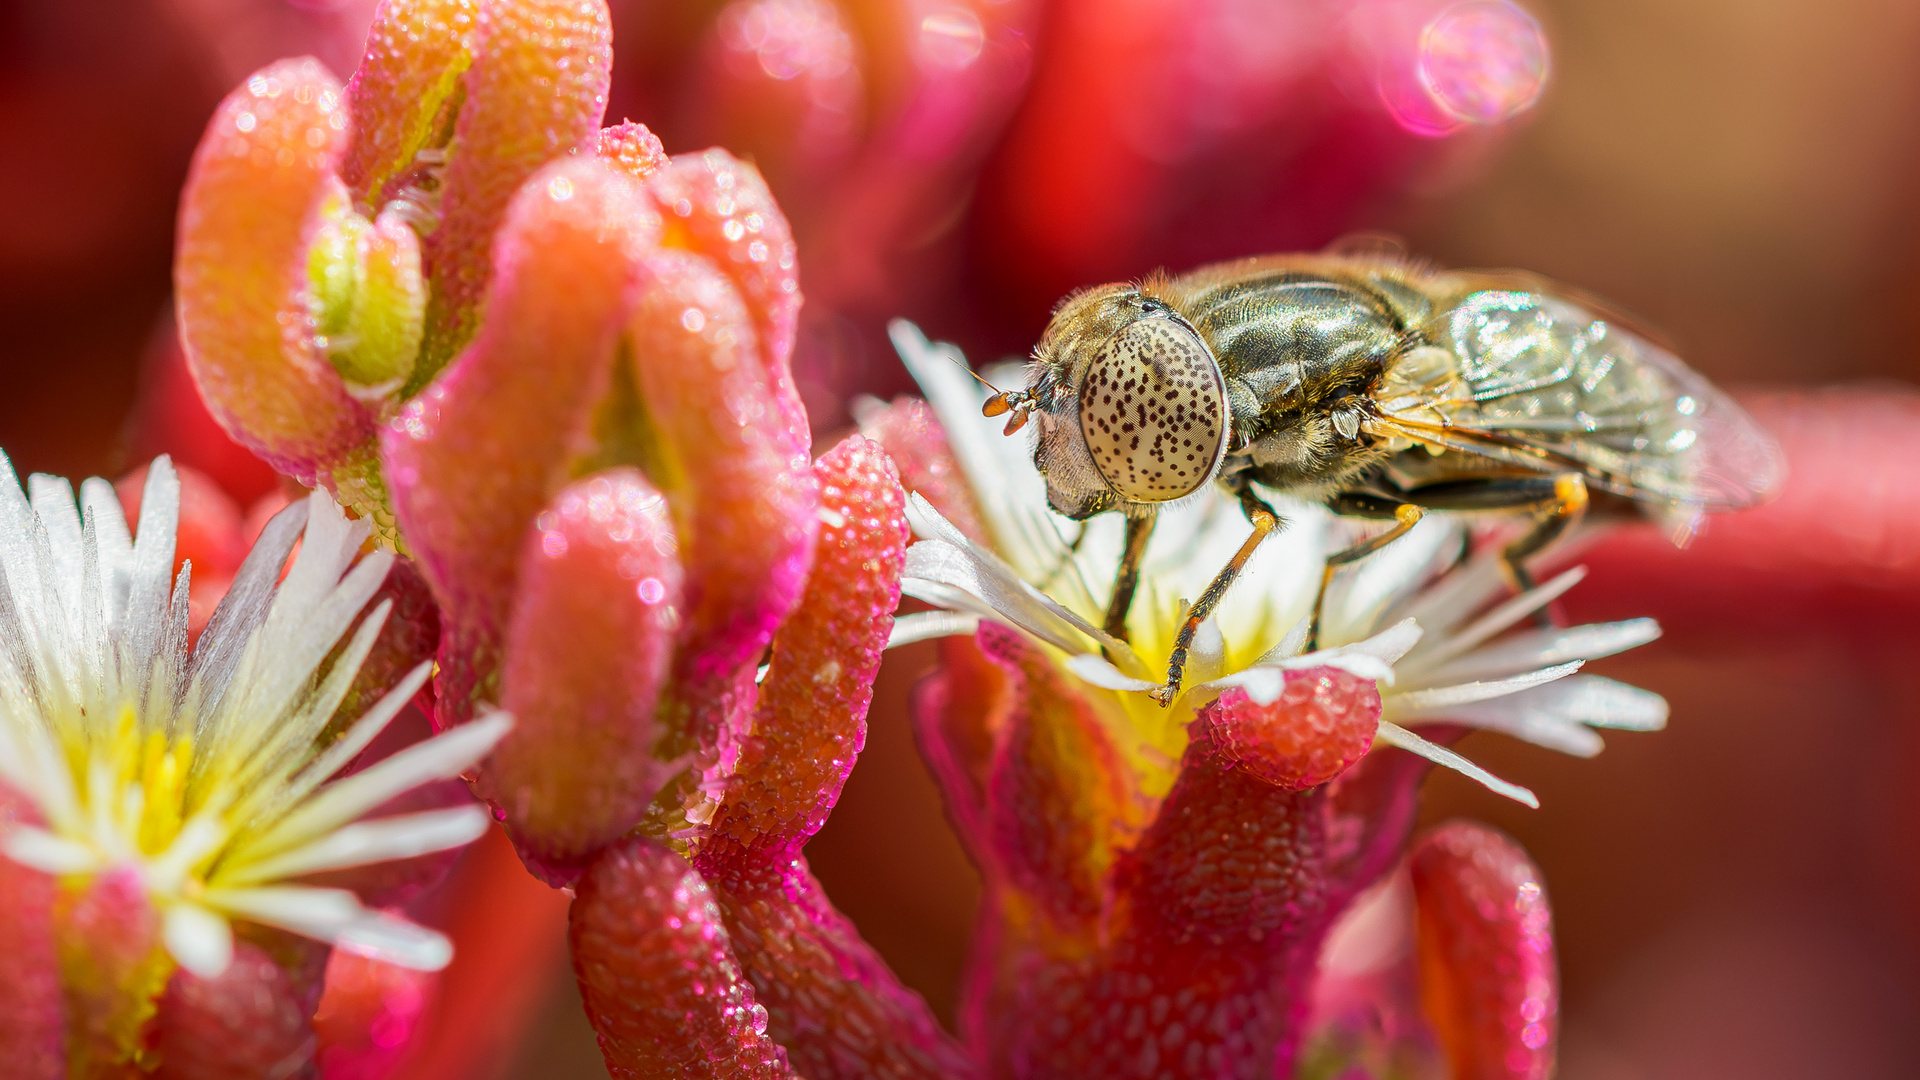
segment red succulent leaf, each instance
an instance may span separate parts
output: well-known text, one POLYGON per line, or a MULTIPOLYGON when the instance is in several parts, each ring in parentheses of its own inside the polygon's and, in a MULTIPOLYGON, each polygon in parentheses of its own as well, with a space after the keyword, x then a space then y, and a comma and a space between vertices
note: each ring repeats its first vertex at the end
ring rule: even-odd
POLYGON ((742 966, 770 1015, 768 1030, 791 1053, 796 1070, 813 1080, 850 1080, 867 1077, 965 1077, 977 1071, 916 994, 904 987, 848 920, 832 906, 797 851, 823 823, 862 745, 872 684, 891 625, 908 536, 904 496, 891 463, 875 443, 854 435, 817 462, 822 524, 806 593, 778 634, 753 733, 740 747, 738 765, 695 862, 715 892, 742 966))
POLYGON ((899 599, 900 575, 910 534, 905 515, 905 497, 892 464, 878 444, 854 434, 824 456, 813 468, 820 487, 820 526, 806 592, 775 636, 770 667, 762 686, 753 734, 744 741, 705 850, 717 853, 737 846, 771 858, 794 854, 823 824, 865 742, 867 709, 899 599))
POLYGON ((771 393, 774 412, 761 423, 779 433, 789 451, 803 456, 811 447, 807 415, 794 384, 790 368, 801 301, 796 250, 789 224, 757 170, 720 149, 674 156, 647 181, 666 223, 666 244, 699 252, 732 278, 752 315, 760 364, 771 393))
POLYGON ((231 965, 219 976, 206 979, 176 968, 158 1005, 156 1048, 161 1065, 154 1075, 161 1080, 252 1080, 259 1077, 295 1075, 314 1055, 316 1042, 309 1016, 313 1006, 291 975, 264 950, 247 941, 236 941, 231 965))
POLYGON ((581 994, 610 1072, 621 1080, 668 1076, 700 1080, 785 1080, 791 1075, 783 1048, 767 1035, 767 1013, 758 1004, 734 957, 710 889, 680 856, 651 840, 636 838, 602 852, 580 880, 569 918, 569 938, 581 994))
POLYGON ((655 441, 644 452, 647 475, 665 492, 674 511, 686 576, 686 605, 675 672, 676 728, 693 743, 664 750, 673 756, 698 746, 710 755, 723 740, 723 730, 743 722, 741 687, 802 591, 815 544, 817 487, 804 452, 788 444, 777 398, 761 363, 760 339, 735 281, 706 259, 687 251, 661 250, 645 257, 644 289, 628 326, 636 390, 655 441))
POLYGON ((1495 829, 1473 822, 1455 821, 1434 829, 1416 842, 1411 863, 1419 920, 1418 935, 1423 1003, 1460 1080, 1542 1080, 1552 1074, 1558 1006, 1558 987, 1550 913, 1538 872, 1517 843, 1495 829))
POLYGON ((1211 737, 1222 759, 1269 783, 1293 791, 1330 782, 1363 757, 1372 745, 1380 714, 1380 697, 1373 683, 1344 676, 1337 669, 1319 668, 1288 673, 1279 697, 1267 705, 1253 701, 1241 688, 1230 689, 1210 706, 1211 737))
MULTIPOLYGON (((0 1074, 25 1080, 56 1080, 66 1075, 66 1018, 54 932, 54 906, 57 887, 54 877, 0 856, 0 959, 0 1074)), ((11 830, 16 821, 38 824, 38 816, 7 790, 0 789, 0 836, 11 830)))

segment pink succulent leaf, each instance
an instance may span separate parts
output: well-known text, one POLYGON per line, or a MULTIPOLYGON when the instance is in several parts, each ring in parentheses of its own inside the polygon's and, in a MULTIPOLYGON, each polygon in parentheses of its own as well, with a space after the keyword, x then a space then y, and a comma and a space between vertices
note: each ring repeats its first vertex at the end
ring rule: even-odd
POLYGON ((813 469, 820 488, 819 531, 806 592, 775 636, 770 667, 761 687, 753 733, 745 739, 703 852, 729 858, 737 847, 774 860, 793 855, 824 823, 866 739, 866 714, 899 599, 899 578, 910 533, 905 514, 906 497, 891 461, 877 443, 853 434, 820 459, 813 469))
POLYGON ((481 771, 481 788, 505 812, 508 829, 530 870, 554 885, 576 878, 594 852, 623 835, 636 823, 667 777, 667 768, 651 754, 662 731, 654 713, 669 671, 681 604, 682 580, 673 528, 664 498, 636 468, 616 468, 576 482, 563 490, 529 529, 525 542, 503 676, 502 703, 516 723, 481 771))
POLYGON ((580 880, 568 923, 575 975, 609 1071, 619 1080, 669 1076, 700 1080, 784 1080, 792 1076, 783 1047, 768 1035, 768 1019, 734 956, 711 890, 680 856, 653 841, 637 837, 602 852, 580 880))
POLYGON ((1558 984, 1550 911, 1538 872, 1519 845, 1499 831, 1473 822, 1455 821, 1436 828, 1416 841, 1411 862, 1418 912, 1422 999, 1454 1069, 1461 1080, 1543 1080, 1553 1073, 1558 1013, 1558 984))
POLYGON ((591 407, 603 396, 613 367, 618 329, 633 290, 636 251, 651 240, 658 225, 632 182, 593 160, 560 161, 534 177, 510 207, 501 233, 485 328, 442 377, 406 406, 382 434, 386 472, 393 485, 396 514, 444 611, 438 687, 440 724, 463 722, 479 698, 497 698, 497 667, 525 530, 565 480, 569 461, 588 447, 591 407))
POLYGON ((312 321, 308 255, 330 206, 343 209, 346 193, 334 173, 350 135, 339 83, 318 61, 309 58, 276 62, 251 77, 218 107, 197 150, 181 202, 175 270, 176 316, 190 367, 212 414, 231 436, 280 470, 312 483, 373 433, 373 415, 351 395, 317 342, 312 321))
POLYGON ((796 251, 789 224, 756 168, 717 148, 702 153, 675 155, 647 181, 668 225, 668 243, 703 254, 734 280, 753 318, 762 366, 775 407, 764 426, 777 431, 790 451, 805 456, 811 442, 806 412, 794 383, 790 366, 801 302, 796 251))
POLYGON ((427 336, 411 385, 421 385, 447 363, 472 337, 491 275, 499 270, 491 259, 496 233, 523 183, 544 165, 591 142, 599 128, 607 97, 612 61, 610 17, 604 0, 519 0, 513 3, 480 3, 471 45, 472 63, 464 77, 464 95, 442 181, 439 222, 426 249, 434 292, 427 316, 427 336))
POLYGON ((217 977, 203 978, 181 968, 174 971, 159 1002, 157 1021, 158 1080, 243 1080, 247 1078, 297 1075, 313 1058, 317 1044, 309 1017, 315 1005, 291 975, 258 945, 243 941, 236 943, 232 963, 217 977))
POLYGON ((471 59, 471 39, 482 5, 476 0, 382 0, 373 16, 362 61, 347 85, 347 100, 355 122, 354 137, 339 171, 356 202, 374 209, 399 196, 419 150, 430 148, 449 118, 442 115, 471 59))
MULTIPOLYGON (((55 878, 6 858, 0 860, 0 954, 0 1074, 25 1080, 58 1080, 66 1075, 66 1018, 54 931, 55 878)), ((25 802, 0 789, 0 834, 10 831, 16 820, 40 825, 39 815, 25 802)))

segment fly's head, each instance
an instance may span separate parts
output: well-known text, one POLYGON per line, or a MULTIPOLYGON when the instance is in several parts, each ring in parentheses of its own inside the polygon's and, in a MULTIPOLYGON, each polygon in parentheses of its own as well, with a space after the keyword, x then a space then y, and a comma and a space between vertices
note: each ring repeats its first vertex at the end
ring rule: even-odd
POLYGON ((1217 475, 1227 446, 1230 417, 1224 379, 1215 355, 1193 327, 1166 303, 1134 285, 1108 285, 1069 297, 1056 312, 1034 353, 1026 389, 997 396, 986 405, 989 416, 1013 411, 1009 434, 1032 418, 1036 425, 1035 463, 1046 478, 1052 509, 1076 520, 1122 506, 1142 507, 1177 500, 1197 491, 1217 475))

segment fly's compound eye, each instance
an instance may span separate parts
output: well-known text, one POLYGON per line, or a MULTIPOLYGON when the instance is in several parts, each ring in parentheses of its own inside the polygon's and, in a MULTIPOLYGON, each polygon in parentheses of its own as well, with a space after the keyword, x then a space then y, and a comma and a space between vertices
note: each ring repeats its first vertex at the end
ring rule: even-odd
POLYGON ((1118 332, 1095 358, 1081 385, 1079 400, 1080 425, 1095 466, 1115 494, 1131 502, 1154 503, 1180 499, 1208 483, 1216 471, 1225 446, 1229 416, 1223 378, 1213 354, 1193 330, 1174 319, 1140 319, 1118 332))

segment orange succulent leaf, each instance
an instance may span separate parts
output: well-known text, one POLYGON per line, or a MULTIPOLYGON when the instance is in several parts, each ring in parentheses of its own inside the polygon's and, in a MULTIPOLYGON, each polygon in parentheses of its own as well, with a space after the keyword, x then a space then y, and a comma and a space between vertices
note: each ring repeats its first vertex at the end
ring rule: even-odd
POLYGON ((502 705, 515 717, 514 729, 492 754, 482 771, 481 786, 504 811, 509 832, 530 869, 553 884, 568 884, 597 850, 624 835, 639 819, 669 773, 651 754, 661 732, 654 711, 668 675, 681 602, 681 572, 671 520, 664 499, 637 469, 619 467, 576 482, 559 493, 526 535, 502 681, 502 705))
POLYGON ((221 103, 200 142, 182 198, 174 276, 178 324, 188 361, 211 412, 230 435, 282 471, 310 484, 373 433, 373 417, 349 392, 314 337, 307 255, 327 213, 344 208, 345 192, 334 173, 349 136, 338 81, 315 59, 280 60, 255 74, 221 103))
POLYGON ((742 673, 749 677, 777 627, 799 598, 812 557, 818 523, 816 482, 803 447, 793 447, 782 427, 776 389, 760 364, 760 338, 735 281, 706 259, 687 251, 659 250, 644 259, 644 286, 628 327, 635 384, 654 442, 644 450, 646 472, 666 493, 673 508, 686 572, 686 609, 676 664, 676 695, 691 719, 683 721, 687 734, 710 752, 726 723, 745 722, 735 703, 742 673))
POLYGON ((553 159, 591 145, 605 109, 612 65, 611 21, 604 0, 518 0, 512 3, 481 3, 472 40, 472 64, 463 78, 464 95, 440 189, 440 220, 427 245, 427 264, 434 291, 427 312, 426 338, 409 386, 422 386, 468 342, 478 323, 479 307, 495 269, 492 255, 496 232, 522 184, 553 159))
POLYGON ((764 424, 779 430, 795 453, 807 454, 810 444, 808 419, 789 369, 802 299, 799 287, 797 251, 789 224, 756 168, 718 148, 674 156, 647 181, 667 225, 665 243, 701 253, 732 278, 752 315, 759 344, 759 361, 771 390, 776 411, 764 424))
POLYGON ((783 1047, 768 1035, 767 1011, 755 1002, 754 988, 744 979, 707 883, 679 856, 651 839, 635 838, 603 852, 580 881, 568 921, 575 975, 609 1071, 617 1078, 682 1077, 692 1080, 783 1080, 792 1076, 783 1047))
POLYGON ((1048 920, 1032 931, 1087 942, 1096 934, 1105 904, 1105 882, 1119 847, 1141 827, 1140 803, 1127 781, 1128 774, 1095 707, 1061 676, 1053 660, 1002 624, 984 622, 975 638, 981 650, 1007 674, 1014 703, 995 736, 986 794, 988 859, 992 860, 1010 888, 1048 920))
POLYGON ((398 195, 390 183, 413 166, 416 152, 433 144, 448 119, 443 114, 471 60, 471 39, 482 5, 476 0, 383 0, 374 12, 362 61, 347 85, 347 100, 355 122, 354 137, 339 170, 356 203, 372 211, 398 195))
POLYGON ((1553 1074, 1558 1005, 1558 986, 1550 910, 1537 870, 1517 843, 1495 829, 1466 820, 1440 826, 1417 840, 1410 860, 1418 912, 1418 943, 1423 1007, 1452 1063, 1457 1080, 1543 1080, 1553 1074))
POLYGON ((604 395, 613 366, 617 334, 634 285, 635 255, 658 227, 632 182, 591 159, 562 161, 537 174, 511 206, 498 243, 499 270, 488 297, 489 318, 482 332, 441 378, 407 405, 382 434, 386 474, 394 488, 395 512, 445 615, 438 688, 440 723, 466 720, 476 696, 495 697, 492 679, 508 617, 524 532, 567 478, 568 462, 589 443, 592 406, 604 395))

